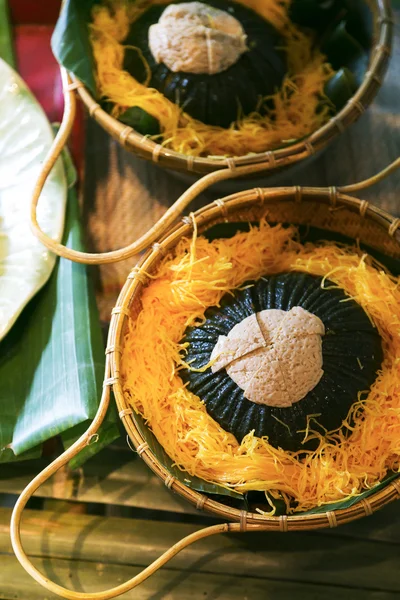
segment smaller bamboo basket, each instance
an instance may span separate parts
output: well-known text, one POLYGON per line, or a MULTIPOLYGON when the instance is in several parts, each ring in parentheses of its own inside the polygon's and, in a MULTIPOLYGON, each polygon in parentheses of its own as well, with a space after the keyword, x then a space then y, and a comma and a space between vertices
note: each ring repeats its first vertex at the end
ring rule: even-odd
POLYGON ((390 215, 368 203, 338 192, 336 188, 326 189, 292 187, 271 189, 256 188, 219 199, 185 218, 158 241, 137 266, 132 269, 122 290, 112 314, 107 350, 110 357, 110 374, 119 415, 137 452, 146 463, 164 482, 166 486, 185 498, 199 509, 203 509, 219 517, 238 523, 242 532, 250 525, 260 525, 264 530, 283 531, 312 529, 336 526, 373 513, 384 505, 400 496, 400 480, 394 480, 382 490, 348 508, 319 514, 272 517, 257 513, 239 510, 189 488, 175 478, 160 464, 143 437, 137 424, 135 415, 123 391, 119 377, 121 358, 124 351, 124 338, 129 318, 135 320, 141 309, 141 293, 165 256, 172 252, 182 237, 191 237, 195 226, 199 235, 216 224, 233 222, 238 223, 258 222, 265 213, 270 223, 289 223, 293 225, 307 225, 346 236, 396 259, 400 259, 400 218, 394 219, 390 215))
POLYGON ((85 86, 72 75, 73 80, 70 84, 71 93, 75 88, 91 116, 124 148, 140 157, 172 170, 201 175, 228 168, 234 171, 237 167, 264 164, 264 169, 271 173, 275 173, 286 167, 308 159, 325 148, 362 115, 373 100, 380 88, 389 63, 391 51, 393 28, 393 19, 391 11, 390 0, 364 0, 373 15, 374 25, 374 41, 371 51, 369 68, 365 75, 362 85, 339 113, 333 117, 323 126, 298 143, 272 151, 230 158, 222 157, 213 158, 188 156, 168 149, 137 132, 132 128, 123 124, 103 110, 85 86))

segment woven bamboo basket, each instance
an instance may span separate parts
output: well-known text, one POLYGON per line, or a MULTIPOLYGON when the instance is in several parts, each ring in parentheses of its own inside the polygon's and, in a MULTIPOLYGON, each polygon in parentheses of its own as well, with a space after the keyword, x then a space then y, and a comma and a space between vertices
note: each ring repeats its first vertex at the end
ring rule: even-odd
POLYGON ((311 157, 323 149, 360 117, 373 100, 382 84, 389 62, 392 41, 393 21, 389 0, 364 0, 373 14, 374 24, 374 41, 371 51, 369 68, 365 75, 362 85, 339 113, 333 117, 323 126, 298 143, 272 151, 230 158, 222 157, 212 158, 188 156, 168 149, 137 132, 132 128, 123 124, 103 110, 84 85, 72 75, 67 84, 71 92, 69 102, 75 103, 74 90, 76 90, 91 116, 114 138, 126 149, 142 158, 152 161, 166 168, 201 175, 225 168, 234 169, 241 166, 264 164, 264 169, 270 173, 279 171, 283 168, 300 162, 311 157))
POLYGON ((128 320, 135 319, 141 308, 141 293, 164 256, 173 250, 182 237, 191 237, 195 225, 199 235, 216 224, 234 222, 258 222, 267 209, 268 220, 272 223, 289 223, 295 225, 306 225, 341 234, 365 244, 393 258, 400 259, 400 219, 393 219, 390 215, 368 203, 338 192, 336 188, 325 189, 292 187, 288 188, 267 189, 257 188, 219 199, 188 217, 184 217, 181 223, 173 228, 156 244, 130 273, 122 290, 112 314, 107 350, 110 357, 110 378, 119 412, 129 437, 138 453, 150 468, 164 481, 165 485, 196 506, 222 518, 239 523, 242 532, 250 525, 258 525, 265 530, 282 531, 334 527, 372 513, 400 496, 400 480, 395 480, 381 491, 349 508, 319 514, 271 517, 259 513, 242 511, 215 500, 189 488, 173 477, 159 462, 152 452, 138 428, 135 415, 123 391, 119 377, 121 356, 124 352, 124 337, 128 320))

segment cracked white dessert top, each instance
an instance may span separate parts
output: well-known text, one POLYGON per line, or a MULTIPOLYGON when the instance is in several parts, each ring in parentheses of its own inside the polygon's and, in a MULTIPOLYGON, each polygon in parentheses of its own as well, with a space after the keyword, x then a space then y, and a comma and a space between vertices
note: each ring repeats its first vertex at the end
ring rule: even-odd
POLYGON ((171 4, 163 12, 158 22, 149 28, 149 47, 157 63, 164 63, 172 72, 182 72, 212 75, 224 71, 234 64, 247 49, 246 42, 246 35, 239 21, 227 12, 215 8, 201 2, 190 2, 178 4, 171 4))
POLYGON ((244 397, 258 404, 263 404, 273 407, 289 407, 304 398, 318 383, 323 375, 322 342, 321 336, 325 333, 324 324, 317 316, 298 306, 288 311, 273 309, 267 309, 249 316, 233 327, 227 336, 220 335, 211 355, 213 373, 225 368, 232 380, 244 391, 244 397))

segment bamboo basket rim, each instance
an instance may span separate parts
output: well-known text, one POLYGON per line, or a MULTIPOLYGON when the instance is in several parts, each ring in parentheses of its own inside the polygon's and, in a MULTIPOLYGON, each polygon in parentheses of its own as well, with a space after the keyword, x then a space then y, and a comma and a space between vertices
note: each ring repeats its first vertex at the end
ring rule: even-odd
POLYGON ((166 468, 158 461, 136 424, 134 412, 123 392, 120 377, 120 366, 123 349, 123 334, 127 319, 131 317, 130 307, 149 280, 148 274, 176 244, 182 237, 191 235, 195 223, 199 231, 207 229, 207 225, 227 221, 229 216, 240 210, 256 206, 267 206, 268 202, 279 202, 290 201, 301 202, 305 199, 330 205, 334 211, 345 207, 356 214, 360 221, 367 219, 371 220, 395 243, 400 255, 400 219, 392 217, 389 213, 362 200, 340 193, 334 188, 302 188, 298 186, 272 189, 256 188, 230 195, 201 208, 170 229, 147 253, 137 265, 131 270, 121 291, 112 313, 106 352, 110 358, 111 382, 119 414, 129 438, 138 454, 167 487, 182 496, 198 509, 202 509, 224 519, 239 523, 240 531, 245 531, 248 525, 257 525, 263 530, 281 531, 314 529, 326 527, 334 527, 371 514, 393 500, 400 497, 400 477, 390 482, 382 489, 344 509, 328 510, 323 513, 307 515, 271 516, 245 511, 230 507, 188 487, 170 474, 166 468))
POLYGON ((239 166, 265 164, 265 170, 274 171, 308 158, 319 152, 360 117, 371 103, 382 85, 391 54, 394 21, 392 15, 390 0, 365 0, 375 12, 375 41, 371 49, 369 68, 360 87, 341 110, 324 125, 298 142, 275 150, 233 157, 192 157, 166 148, 161 144, 150 140, 148 136, 140 134, 131 127, 125 125, 107 113, 93 97, 85 85, 71 73, 73 84, 90 115, 114 138, 126 149, 148 160, 170 169, 184 171, 195 174, 203 174, 226 168, 234 170, 239 166))

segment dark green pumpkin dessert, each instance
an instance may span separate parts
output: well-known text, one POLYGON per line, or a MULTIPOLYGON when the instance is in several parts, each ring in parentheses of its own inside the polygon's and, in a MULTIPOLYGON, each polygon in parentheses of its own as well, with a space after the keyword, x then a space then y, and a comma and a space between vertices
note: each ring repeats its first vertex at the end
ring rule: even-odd
POLYGON ((288 450, 311 449, 317 445, 315 437, 304 442, 307 430, 311 429, 323 435, 341 427, 351 407, 361 394, 368 392, 375 379, 383 358, 381 338, 362 307, 331 282, 314 275, 293 272, 264 278, 246 285, 243 290, 224 296, 219 307, 210 307, 205 314, 205 321, 201 326, 188 329, 183 340, 188 343, 185 361, 191 367, 181 372, 182 379, 187 383, 189 390, 204 401, 207 411, 225 430, 235 435, 239 442, 252 430, 257 437, 267 436, 271 445, 288 450), (209 365, 204 371, 192 370, 200 368, 209 365))

